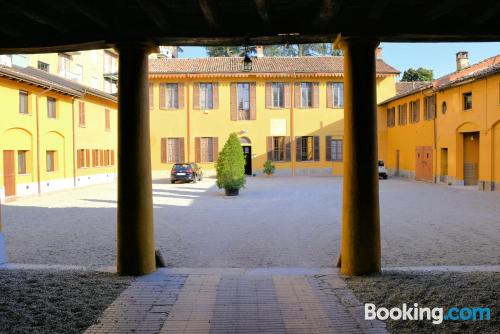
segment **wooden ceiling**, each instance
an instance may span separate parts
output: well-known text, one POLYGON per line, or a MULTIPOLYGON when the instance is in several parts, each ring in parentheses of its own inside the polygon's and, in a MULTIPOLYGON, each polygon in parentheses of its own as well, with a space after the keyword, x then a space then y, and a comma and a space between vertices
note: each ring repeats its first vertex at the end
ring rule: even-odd
POLYGON ((130 41, 144 41, 167 45, 240 45, 244 43, 256 44, 332 42, 337 35, 376 37, 389 42, 452 41, 500 41, 500 0, 274 0, 66 0, 62 1, 46 0, 0 0, 0 53, 64 51, 112 47, 118 43, 130 41))

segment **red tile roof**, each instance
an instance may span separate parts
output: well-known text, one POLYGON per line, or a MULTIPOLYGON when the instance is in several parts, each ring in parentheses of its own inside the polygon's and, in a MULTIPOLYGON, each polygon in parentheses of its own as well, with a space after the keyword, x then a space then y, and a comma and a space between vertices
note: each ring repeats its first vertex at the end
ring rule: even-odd
POLYGON ((396 85, 396 95, 402 95, 414 90, 430 84, 430 82, 428 81, 405 82, 401 81, 403 82, 397 82, 396 85))
POLYGON ((397 95, 396 95, 378 104, 382 105, 387 103, 423 90, 431 89, 434 91, 442 90, 455 85, 459 85, 469 81, 479 79, 493 74, 500 73, 500 54, 499 54, 467 67, 460 71, 454 72, 439 78, 431 82, 421 82, 421 84, 417 85, 412 89, 405 90, 409 86, 404 83, 397 83, 396 85, 397 95), (400 85, 399 91, 398 90, 398 85, 400 85))
MULTIPOLYGON (((176 58, 172 59, 166 58, 149 60, 149 71, 153 74, 202 74, 235 73, 242 74, 243 61, 243 57, 211 57, 207 58, 176 58)), ((312 57, 272 57, 252 58, 252 70, 248 73, 343 73, 343 56, 312 57)), ((398 70, 387 64, 382 59, 377 59, 376 64, 376 69, 378 74, 399 74, 398 70)))

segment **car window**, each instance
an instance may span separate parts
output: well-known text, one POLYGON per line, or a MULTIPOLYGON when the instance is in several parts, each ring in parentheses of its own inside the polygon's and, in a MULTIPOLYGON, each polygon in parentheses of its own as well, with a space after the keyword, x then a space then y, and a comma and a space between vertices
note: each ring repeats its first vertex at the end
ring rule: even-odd
POLYGON ((190 166, 187 164, 178 164, 174 165, 174 168, 177 170, 182 170, 187 168, 190 166))

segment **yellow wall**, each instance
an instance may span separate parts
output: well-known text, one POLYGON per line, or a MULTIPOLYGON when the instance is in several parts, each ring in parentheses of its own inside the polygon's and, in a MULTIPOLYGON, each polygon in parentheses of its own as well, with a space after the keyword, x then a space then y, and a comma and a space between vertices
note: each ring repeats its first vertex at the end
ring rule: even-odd
MULTIPOLYGON (((75 115, 73 116, 73 97, 56 93, 47 89, 39 88, 22 83, 0 78, 0 194, 4 195, 3 150, 14 150, 16 178, 17 195, 33 194, 38 192, 38 181, 40 181, 40 192, 74 186, 74 155, 73 135, 76 139, 76 146, 85 146, 85 148, 112 149, 116 152, 117 115, 115 102, 111 102, 87 95, 82 98, 86 105, 87 128, 78 128, 78 103, 75 99, 75 115), (28 114, 19 113, 19 90, 28 91, 28 114), (27 151, 26 174, 20 174, 18 170, 18 151, 27 151), (49 118, 47 114, 47 97, 56 98, 56 119, 49 118), (47 171, 46 156, 46 151, 56 151, 55 171, 47 171), (105 131, 104 108, 109 108, 111 112, 111 131, 105 131), (73 128, 73 117, 76 121, 75 134, 73 128)), ((77 175, 84 175, 110 173, 116 173, 116 167, 104 167, 102 168, 91 168, 85 171, 77 171, 77 175)))
POLYGON ((89 96, 75 101, 75 116, 74 120, 75 134, 76 150, 83 149, 87 149, 91 151, 90 155, 92 160, 92 150, 114 150, 114 165, 106 166, 98 166, 94 167, 91 161, 90 167, 86 167, 76 168, 76 175, 80 176, 96 174, 116 173, 117 155, 117 116, 116 103, 89 96), (79 120, 79 101, 84 102, 85 108, 85 125, 80 127, 79 120), (108 131, 105 127, 105 108, 110 110, 110 128, 108 131))
MULTIPOLYGON (((463 184, 463 139, 464 133, 480 131, 479 160, 479 175, 480 187, 491 189, 491 182, 500 182, 500 137, 499 133, 500 109, 500 74, 495 74, 475 81, 436 92, 437 116, 435 122, 435 137, 434 164, 433 169, 435 177, 439 177, 441 173, 441 166, 445 164, 441 159, 441 149, 448 148, 448 183, 463 184), (463 96, 464 92, 472 92, 473 109, 467 111, 463 111, 463 96), (444 115, 441 108, 446 101, 447 110, 444 115)), ((423 121, 423 93, 416 93, 409 96, 398 99, 379 106, 378 110, 379 122, 379 157, 385 160, 388 168, 395 169, 395 150, 400 149, 400 168, 407 171, 411 174, 415 172, 415 146, 434 146, 434 121, 423 121), (402 126, 397 125, 397 106, 421 97, 420 123, 402 126), (386 123, 387 108, 396 107, 396 126, 392 128, 387 128, 386 123)), ((426 91, 426 96, 432 92, 426 91)))
MULTIPOLYGON (((266 109, 265 104, 265 82, 289 82, 293 88, 292 78, 262 78, 253 76, 248 78, 213 78, 151 79, 150 82, 154 84, 154 107, 151 111, 151 136, 152 164, 153 170, 170 170, 172 164, 161 164, 161 138, 178 137, 185 137, 185 160, 195 161, 194 143, 195 137, 219 137, 219 150, 221 150, 230 133, 235 132, 240 134, 244 130, 248 132, 240 135, 250 139, 254 157, 252 161, 252 168, 254 172, 259 172, 267 159, 266 136, 281 136, 281 134, 271 134, 271 119, 280 119, 286 121, 286 136, 320 136, 320 161, 295 162, 295 138, 292 138, 291 152, 292 162, 274 162, 277 169, 291 171, 293 167, 299 174, 305 171, 324 174, 327 170, 332 169, 333 174, 342 174, 342 162, 325 161, 326 157, 325 137, 329 135, 334 138, 343 139, 343 109, 336 109, 326 108, 326 82, 343 82, 343 77, 322 78, 308 77, 293 80, 297 82, 319 82, 319 108, 303 109, 298 108, 284 109, 266 109), (249 120, 231 121, 230 116, 230 82, 256 82, 256 120, 249 120), (208 110, 205 114, 202 110, 194 110, 192 98, 193 94, 193 82, 219 82, 219 109, 208 110), (181 110, 159 110, 159 84, 164 82, 183 82, 185 87, 185 108, 181 110), (188 126, 187 101, 187 87, 189 87, 189 127, 190 135, 187 139, 188 126), (291 129, 291 116, 292 112, 294 125, 291 129)), ((377 94, 379 101, 394 94, 394 77, 379 77, 377 81, 377 94)), ((212 163, 202 163, 202 167, 209 170, 214 168, 212 163)), ((291 94, 291 104, 293 107, 293 94, 291 94)))

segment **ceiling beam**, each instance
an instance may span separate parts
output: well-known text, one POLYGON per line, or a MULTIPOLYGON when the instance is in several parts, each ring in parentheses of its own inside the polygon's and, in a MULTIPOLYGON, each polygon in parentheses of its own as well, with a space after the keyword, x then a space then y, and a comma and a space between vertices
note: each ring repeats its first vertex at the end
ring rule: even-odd
POLYGON ((257 12, 262 21, 266 24, 269 24, 271 19, 270 17, 270 13, 269 6, 267 0, 255 0, 256 8, 257 8, 257 12))
POLYGON ((481 6, 481 9, 482 13, 477 13, 471 17, 472 22, 478 24, 483 24, 487 22, 489 20, 496 16, 498 17, 500 10, 500 1, 496 0, 491 0, 487 6, 481 6))
POLYGON ((216 4, 214 0, 198 0, 199 5, 207 23, 211 29, 215 29, 217 25, 216 8, 215 10, 216 4))
POLYGON ((63 34, 67 31, 67 27, 58 20, 48 16, 39 10, 33 8, 31 4, 24 5, 23 2, 19 3, 19 1, 9 1, 2 4, 7 7, 18 13, 22 13, 25 17, 41 25, 47 26, 63 34))
POLYGON ((158 29, 162 32, 168 31, 170 27, 169 23, 165 20, 164 10, 158 6, 156 1, 144 0, 135 0, 139 6, 151 19, 155 24, 158 29))
POLYGON ((86 2, 73 0, 64 0, 67 2, 74 8, 92 22, 98 26, 103 29, 111 29, 109 22, 102 16, 102 10, 97 10, 93 7, 86 4, 86 2))
POLYGON ((439 19, 445 16, 458 8, 463 4, 464 0, 442 0, 437 2, 435 6, 431 7, 429 11, 423 15, 423 23, 429 23, 434 22, 439 19))
POLYGON ((374 1, 370 11, 369 16, 376 19, 380 18, 384 13, 392 0, 382 0, 378 1, 374 1))
POLYGON ((342 7, 344 0, 322 0, 321 4, 319 7, 314 25, 316 29, 322 28, 326 26, 331 22, 332 18, 336 16, 339 12, 342 7))

